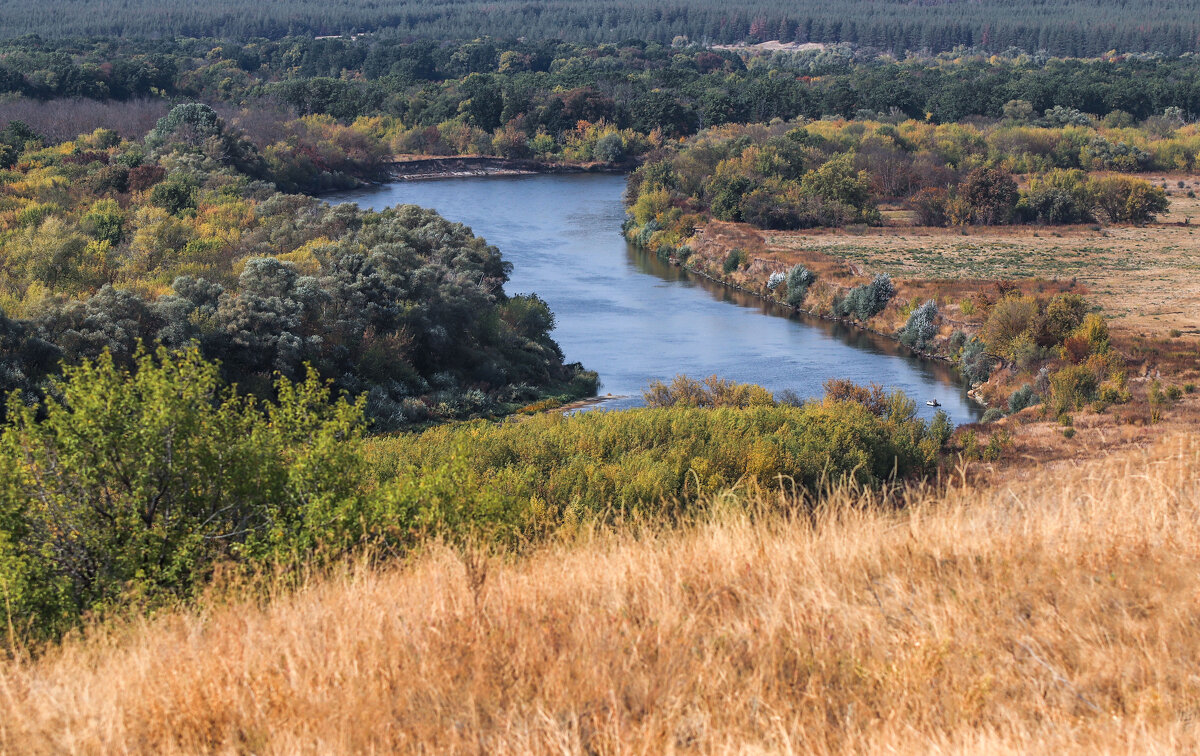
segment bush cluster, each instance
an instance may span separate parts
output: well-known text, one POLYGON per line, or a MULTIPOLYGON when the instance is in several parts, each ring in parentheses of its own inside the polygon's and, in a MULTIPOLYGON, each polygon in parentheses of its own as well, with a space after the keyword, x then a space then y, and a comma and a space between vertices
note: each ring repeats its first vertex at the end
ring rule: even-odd
POLYGON ((134 371, 117 366, 109 355, 67 369, 44 401, 14 393, 8 401, 9 420, 0 433, 0 578, 5 598, 0 615, 25 637, 48 637, 65 630, 87 612, 102 614, 134 598, 149 605, 191 594, 222 560, 262 565, 302 554, 307 561, 342 552, 359 539, 363 469, 357 444, 363 428, 362 404, 332 400, 328 386, 311 373, 299 383, 278 379, 275 402, 264 403, 237 393, 222 382, 217 366, 204 361, 195 349, 173 354, 161 349, 156 354, 138 353, 134 371))
POLYGON ((895 286, 887 273, 878 275, 869 283, 851 289, 834 302, 834 313, 841 317, 853 317, 861 321, 866 321, 883 310, 895 295, 895 286))

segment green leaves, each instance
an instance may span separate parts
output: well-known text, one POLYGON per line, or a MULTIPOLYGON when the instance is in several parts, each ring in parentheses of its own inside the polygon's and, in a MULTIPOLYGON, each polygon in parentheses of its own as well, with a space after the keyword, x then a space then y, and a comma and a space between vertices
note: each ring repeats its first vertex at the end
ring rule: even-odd
POLYGON ((9 424, 0 436, 0 583, 18 587, 22 599, 5 611, 25 622, 35 616, 39 634, 54 634, 85 612, 117 605, 134 592, 150 602, 189 594, 219 560, 274 560, 298 550, 346 550, 360 533, 357 442, 361 433, 361 403, 331 402, 328 389, 312 372, 301 384, 278 380, 279 403, 263 404, 222 385, 217 365, 203 361, 195 348, 174 354, 160 348, 155 354, 138 353, 134 372, 116 366, 109 355, 66 369, 42 404, 26 405, 17 392, 8 399, 9 424))

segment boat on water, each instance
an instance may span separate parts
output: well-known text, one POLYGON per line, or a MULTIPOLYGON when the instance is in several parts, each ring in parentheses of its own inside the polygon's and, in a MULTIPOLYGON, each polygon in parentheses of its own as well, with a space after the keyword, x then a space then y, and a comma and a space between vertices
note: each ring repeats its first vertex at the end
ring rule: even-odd
POLYGON ((933 399, 926 402, 927 405, 933 407, 940 407, 941 405, 939 401, 935 399, 933 399))

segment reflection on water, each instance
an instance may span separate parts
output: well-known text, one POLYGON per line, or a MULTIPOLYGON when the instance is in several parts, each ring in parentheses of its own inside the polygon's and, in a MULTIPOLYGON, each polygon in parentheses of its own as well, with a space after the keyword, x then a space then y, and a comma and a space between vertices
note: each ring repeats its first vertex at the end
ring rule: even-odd
POLYGON ((698 378, 714 374, 742 382, 755 382, 775 392, 789 389, 804 397, 820 396, 824 380, 837 377, 902 389, 918 401, 923 416, 934 413, 924 402, 935 398, 957 423, 978 419, 980 409, 968 400, 950 365, 916 357, 892 340, 837 323, 792 313, 789 309, 711 282, 632 248, 621 236, 623 177, 608 175, 546 175, 540 176, 471 178, 402 182, 342 194, 331 201, 351 201, 377 209, 406 202, 434 208, 450 220, 464 223, 497 247, 514 266, 507 292, 535 292, 549 303, 558 321, 554 335, 569 359, 601 373, 602 391, 626 397, 603 405, 610 408, 636 406, 648 382, 684 373, 698 378))
POLYGON ((808 327, 822 330, 831 338, 839 340, 855 349, 907 360, 914 365, 927 370, 948 384, 958 383, 961 379, 957 369, 946 363, 925 359, 899 344, 896 340, 839 322, 796 312, 790 308, 749 293, 727 287, 662 260, 656 256, 627 245, 630 263, 643 272, 685 285, 698 286, 720 301, 756 310, 765 315, 792 319, 808 327))

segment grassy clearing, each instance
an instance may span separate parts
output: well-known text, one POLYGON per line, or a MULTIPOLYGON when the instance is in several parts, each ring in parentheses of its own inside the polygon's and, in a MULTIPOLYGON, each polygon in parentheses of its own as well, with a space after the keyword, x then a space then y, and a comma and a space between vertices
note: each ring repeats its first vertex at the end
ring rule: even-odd
POLYGON ((1200 747, 1196 571, 1200 553, 1200 440, 1186 432, 1163 438, 1149 450, 1124 452, 1075 465, 1045 466, 1029 478, 989 488, 950 485, 943 493, 909 492, 902 513, 869 496, 843 490, 815 519, 747 518, 733 505, 706 522, 680 530, 586 536, 518 560, 479 557, 436 548, 403 568, 351 570, 265 604, 233 601, 71 640, 37 660, 15 659, 0 664, 0 750, 10 752, 142 753, 201 752, 309 753, 362 751, 513 752, 1014 752, 1181 751, 1200 747))
MULTIPOLYGON (((844 231, 798 232, 761 232, 760 248, 769 256, 779 255, 790 262, 843 263, 852 272, 859 269, 889 273, 898 279, 941 280, 952 289, 955 282, 996 279, 1032 279, 1074 281, 1086 289, 1089 300, 1100 306, 1116 327, 1129 332, 1164 335, 1173 329, 1196 335, 1200 330, 1200 199, 1187 197, 1180 189, 1171 194, 1171 210, 1147 226, 969 227, 965 234, 959 229, 913 227, 902 217, 889 218, 890 224, 885 227, 844 231)), ((1178 177, 1147 177, 1156 184, 1166 179, 1173 186, 1178 177)))

